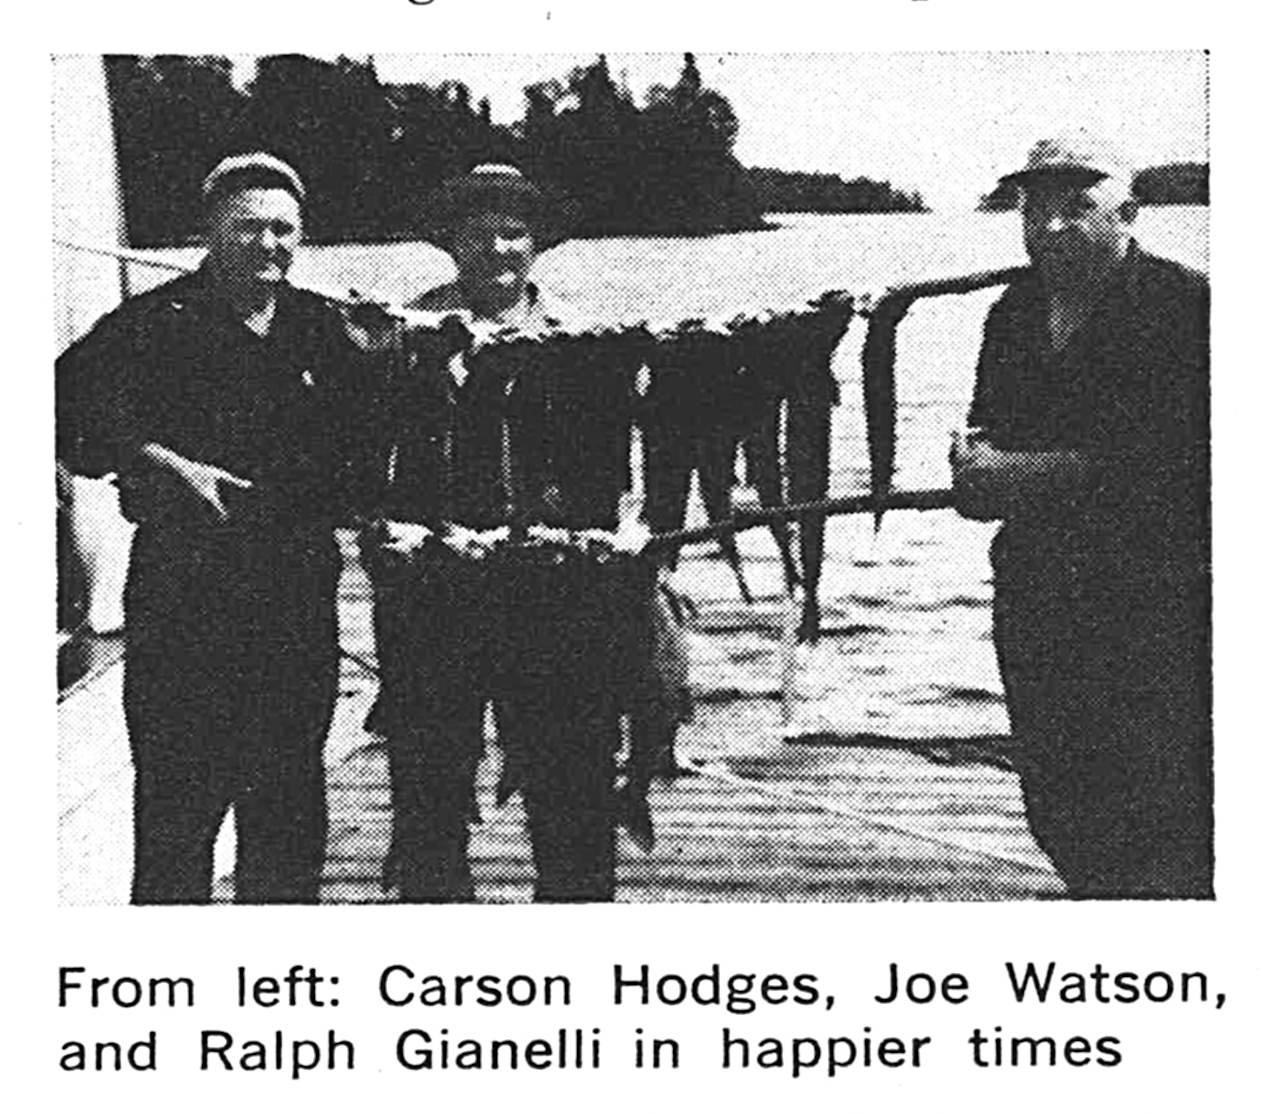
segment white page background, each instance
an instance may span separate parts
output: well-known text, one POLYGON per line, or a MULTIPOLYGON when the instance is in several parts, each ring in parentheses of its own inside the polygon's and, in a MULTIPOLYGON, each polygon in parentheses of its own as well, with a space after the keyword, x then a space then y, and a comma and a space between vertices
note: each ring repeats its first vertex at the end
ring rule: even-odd
POLYGON ((1254 1083, 1263 986, 1260 939, 1262 733, 1257 695, 1261 596, 1253 484, 1261 362, 1255 264, 1260 248, 1259 101, 1254 22, 1235 4, 1064 3, 1059 5, 916 0, 864 4, 498 3, 470 0, 221 3, 61 3, 14 9, 5 71, 9 264, 9 434, 4 440, 9 499, 8 790, 4 817, 8 868, 4 998, 10 1109, 263 1110, 287 1102, 317 1113, 391 1100, 409 1109, 489 1109, 506 1101, 549 1109, 768 1110, 784 1103, 815 1109, 1107 1110, 1251 1109, 1259 1100, 1254 1083), (51 664, 52 518, 45 464, 51 452, 48 54, 77 52, 668 51, 1212 48, 1215 515, 1215 669, 1219 899, 1214 903, 589 907, 74 909, 56 906, 54 723, 51 664), (761 1007, 745 1020, 715 1007, 613 1008, 610 982, 615 962, 665 973, 815 973, 836 1008, 761 1007), (395 1037, 412 1026, 461 1038, 551 1036, 560 1026, 602 1029, 601 1071, 406 1072, 394 1063, 395 1037), (1227 1005, 1015 1005, 1001 967, 1007 959, 1077 969, 1205 971, 1227 1005), (922 1069, 851 1068, 828 1081, 819 1070, 793 1082, 786 1071, 719 1071, 719 1034, 725 1024, 748 1038, 854 1035, 934 1037, 922 1069), (376 997, 379 972, 397 962, 423 974, 568 974, 574 1003, 566 1010, 388 1008, 376 997), (323 1036, 331 1028, 358 1046, 355 1072, 259 1073, 197 1071, 198 1031, 225 1028, 241 1040, 323 1036), (1118 1036, 1124 1060, 1118 1068, 972 1068, 964 1036, 998 1025, 1009 1035, 1118 1036), (191 976, 198 986, 195 1010, 57 1009, 57 969, 82 965, 90 976, 191 976), (237 1008, 234 970, 281 976, 296 963, 339 977, 337 1009, 237 1008), (59 1072, 63 1040, 132 1040, 159 1031, 158 1072, 59 1072), (963 972, 973 987, 966 1005, 876 1006, 890 961, 909 971, 963 972), (629 1051, 636 1027, 682 1042, 681 1069, 634 1070, 629 1051))

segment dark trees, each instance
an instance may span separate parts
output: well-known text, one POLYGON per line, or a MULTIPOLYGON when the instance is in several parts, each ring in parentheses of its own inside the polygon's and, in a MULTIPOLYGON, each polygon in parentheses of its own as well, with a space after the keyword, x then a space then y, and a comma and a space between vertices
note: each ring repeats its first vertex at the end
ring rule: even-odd
POLYGON ((844 184, 833 175, 797 175, 743 168, 733 153, 740 123, 729 101, 705 85, 693 54, 686 54, 675 84, 651 88, 642 104, 611 74, 605 55, 561 78, 527 87, 522 118, 512 126, 494 124, 487 100, 472 104, 471 90, 456 80, 437 84, 383 84, 371 59, 338 58, 332 61, 292 54, 262 58, 250 83, 238 85, 228 58, 197 56, 107 57, 122 183, 131 242, 140 246, 190 242, 200 226, 199 183, 213 164, 228 153, 265 149, 291 162, 309 184, 308 233, 322 241, 408 238, 417 234, 419 205, 437 183, 485 161, 514 162, 533 178, 569 194, 580 212, 579 234, 694 234, 760 226, 763 209, 846 211, 920 207, 918 198, 863 179, 844 184))

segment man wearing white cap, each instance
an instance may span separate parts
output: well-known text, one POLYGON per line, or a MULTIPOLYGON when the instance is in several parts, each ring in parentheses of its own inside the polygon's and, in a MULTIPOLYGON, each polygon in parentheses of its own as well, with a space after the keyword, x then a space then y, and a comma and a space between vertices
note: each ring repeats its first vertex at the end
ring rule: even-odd
POLYGON ((58 366, 60 452, 78 472, 118 474, 124 512, 137 524, 125 600, 128 640, 124 700, 135 773, 133 902, 194 903, 210 900, 214 837, 230 805, 235 809, 238 839, 235 897, 240 902, 309 902, 317 899, 327 828, 322 752, 336 693, 338 659, 335 608, 339 560, 332 529, 351 497, 368 393, 357 377, 363 366, 334 308, 285 281, 301 234, 304 185, 290 165, 257 152, 224 160, 204 180, 207 256, 198 271, 126 302, 63 355, 58 366))
POLYGON ((1004 178, 1022 187, 1024 238, 1033 266, 994 306, 986 323, 968 432, 952 448, 956 505, 967 517, 1003 520, 993 545, 995 635, 1030 827, 1074 897, 1206 897, 1212 895, 1209 591, 1209 363, 1208 286, 1205 277, 1141 251, 1131 235, 1136 208, 1128 165, 1107 145, 1083 132, 1037 143, 1022 169, 1004 178))

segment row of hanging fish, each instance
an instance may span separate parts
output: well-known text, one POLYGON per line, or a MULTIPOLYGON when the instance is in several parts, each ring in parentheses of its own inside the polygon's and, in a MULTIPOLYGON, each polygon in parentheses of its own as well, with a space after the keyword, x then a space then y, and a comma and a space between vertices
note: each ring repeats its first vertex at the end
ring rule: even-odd
MULTIPOLYGON (((461 360, 463 379, 480 383, 481 407, 496 411, 506 425, 517 474, 584 477, 598 504, 612 505, 634 480, 629 458, 639 430, 645 521, 655 535, 682 528, 692 479, 696 473, 708 520, 721 524, 732 518, 736 454, 744 453, 746 475, 764 508, 824 499, 829 482, 831 409, 840 399, 831 367, 832 356, 855 314, 852 297, 832 291, 808 303, 721 321, 691 320, 665 325, 632 324, 581 330, 549 329, 532 335, 481 333, 460 315, 389 314, 376 305, 351 304, 346 310, 349 331, 361 346, 386 359, 392 408, 407 412, 413 369, 461 360)), ((817 638, 825 515, 798 517, 799 562, 794 552, 792 527, 786 522, 772 524, 788 588, 800 586, 805 600, 799 635, 807 641, 817 638)), ((751 600, 732 532, 718 538, 745 600, 751 600)))

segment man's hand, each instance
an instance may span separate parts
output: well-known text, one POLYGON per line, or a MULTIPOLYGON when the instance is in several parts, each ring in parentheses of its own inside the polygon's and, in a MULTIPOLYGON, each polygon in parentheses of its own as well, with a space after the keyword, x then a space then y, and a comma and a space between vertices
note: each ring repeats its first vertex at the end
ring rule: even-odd
POLYGON ((650 540, 652 535, 648 525, 638 517, 621 521, 617 530, 614 534, 609 535, 611 549, 616 553, 634 556, 640 555, 650 540))
POLYGON ((238 476, 216 465, 187 458, 159 444, 149 443, 141 448, 141 455, 151 461, 169 469, 182 479, 198 497, 207 503, 222 522, 229 518, 229 513, 224 504, 221 484, 241 490, 247 490, 253 487, 252 481, 238 476))
POLYGON ((1003 517, 995 489, 1004 481, 999 475, 1000 454, 979 432, 954 430, 951 435, 951 443, 949 459, 952 472, 955 510, 968 519, 985 520, 1003 517))
POLYGON ((430 528, 420 524, 387 520, 380 523, 377 528, 378 549, 402 558, 410 558, 421 551, 427 543, 435 539, 435 533, 430 528))
POLYGON ((616 553, 633 556, 639 556, 650 542, 651 532, 644 518, 644 499, 632 492, 625 492, 619 499, 617 514, 617 529, 613 535, 609 535, 611 549, 616 553))
POLYGON ((577 549, 589 553, 635 556, 641 553, 652 535, 644 523, 630 520, 622 523, 616 531, 598 528, 572 529, 533 524, 527 528, 527 540, 532 544, 577 549))
POLYGON ((453 553, 468 560, 477 561, 485 558, 509 538, 509 527, 478 531, 456 524, 451 524, 443 535, 438 535, 438 540, 453 553))
POLYGON ((505 527, 484 531, 473 530, 458 524, 447 524, 442 531, 417 523, 386 520, 378 525, 377 543, 380 550, 407 559, 415 557, 428 547, 443 547, 454 555, 469 560, 481 560, 507 539, 509 532, 505 527))
POLYGON ((1014 515, 1040 511, 1047 503, 1076 501, 1086 494, 1093 476, 1093 464, 1089 453, 1073 450, 1039 451, 998 450, 981 432, 969 430, 964 434, 955 431, 952 437, 950 455, 956 510, 965 517, 980 520, 1006 519, 1014 515))

